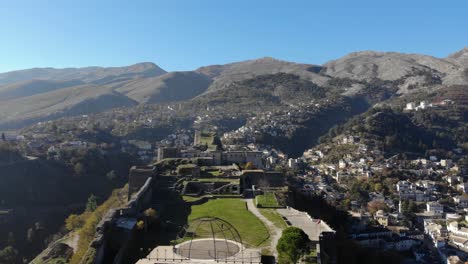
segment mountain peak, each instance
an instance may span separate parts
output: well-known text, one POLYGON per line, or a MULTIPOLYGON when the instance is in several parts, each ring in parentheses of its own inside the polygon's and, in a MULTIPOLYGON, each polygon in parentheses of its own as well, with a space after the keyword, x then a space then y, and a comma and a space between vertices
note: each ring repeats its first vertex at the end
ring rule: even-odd
POLYGON ((165 71, 157 65, 151 62, 140 62, 142 63, 138 63, 122 68, 126 68, 128 71, 135 72, 154 72, 158 74, 156 75, 160 75, 168 72, 165 71))
POLYGON ((261 57, 257 59, 254 60, 258 61, 279 61, 281 60, 268 56, 264 56, 266 57, 261 57))
POLYGON ((467 46, 462 49, 456 52, 449 55, 448 58, 455 59, 461 58, 463 56, 468 56, 468 46, 467 46))

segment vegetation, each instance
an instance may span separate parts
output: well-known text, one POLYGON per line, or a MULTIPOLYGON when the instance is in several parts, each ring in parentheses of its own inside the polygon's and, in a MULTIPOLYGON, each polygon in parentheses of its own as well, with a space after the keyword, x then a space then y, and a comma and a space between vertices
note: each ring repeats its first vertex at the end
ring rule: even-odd
POLYGON ((0 251, 0 263, 9 263, 13 264, 20 263, 20 259, 21 259, 17 250, 10 246, 8 246, 1 250, 0 251))
POLYGON ((91 194, 91 195, 88 199, 86 206, 86 211, 93 212, 95 209, 96 211, 97 205, 97 197, 95 195, 91 194))
MULTIPOLYGON (((388 156, 400 153, 413 153, 426 154, 428 150, 435 149, 444 150, 445 154, 457 146, 462 147, 467 140, 466 131, 468 108, 461 106, 448 106, 444 108, 436 108, 420 111, 408 113, 404 113, 399 110, 388 108, 374 108, 363 114, 353 118, 345 124, 331 129, 328 133, 320 139, 320 142, 329 142, 333 138, 339 135, 346 134, 358 135, 362 138, 376 142, 388 156)), ((342 145, 338 145, 332 150, 331 161, 335 161, 339 158, 340 148, 346 148, 342 145), (338 154, 333 156, 333 151, 338 154)))
POLYGON ((257 247, 266 241, 269 237, 269 232, 262 222, 250 212, 246 209, 246 204, 243 200, 230 198, 222 198, 220 199, 211 200, 201 205, 196 205, 191 207, 191 213, 188 218, 189 222, 197 218, 210 216, 220 218, 232 224, 239 232, 243 242, 250 246, 257 247))
POLYGON ((307 244, 309 240, 307 236, 302 229, 294 227, 289 227, 282 231, 282 235, 278 242, 277 247, 279 263, 284 264, 296 264, 307 251, 307 244))
POLYGON ((260 213, 264 216, 276 226, 277 228, 284 229, 288 226, 282 217, 275 209, 265 208, 259 208, 260 213))
POLYGON ((182 195, 182 199, 187 202, 192 202, 197 201, 203 198, 205 196, 201 196, 197 197, 184 195, 183 197, 182 195))
POLYGON ((347 233, 349 230, 349 214, 335 206, 328 204, 322 197, 316 196, 305 196, 293 190, 291 197, 296 209, 305 211, 313 217, 322 219, 330 225, 333 229, 337 231, 334 243, 329 245, 325 244, 323 249, 327 252, 334 252, 338 263, 368 264, 381 263, 386 264, 401 263, 401 256, 391 251, 381 251, 362 247, 351 239, 347 238, 347 233))
POLYGON ((24 160, 23 156, 21 154, 18 150, 18 149, 5 142, 1 141, 0 142, 0 165, 4 164, 8 164, 10 163, 19 161, 24 160))
POLYGON ((256 200, 257 207, 262 207, 275 208, 280 207, 274 192, 265 192, 264 194, 255 196, 256 200))
POLYGON ((123 188, 114 190, 109 198, 105 202, 98 206, 93 211, 87 210, 82 214, 78 216, 70 216, 66 222, 66 226, 77 232, 79 236, 78 247, 71 259, 69 263, 79 263, 83 259, 93 259, 89 254, 89 246, 95 235, 96 226, 110 209, 119 207, 125 205, 128 191, 128 185, 123 188))

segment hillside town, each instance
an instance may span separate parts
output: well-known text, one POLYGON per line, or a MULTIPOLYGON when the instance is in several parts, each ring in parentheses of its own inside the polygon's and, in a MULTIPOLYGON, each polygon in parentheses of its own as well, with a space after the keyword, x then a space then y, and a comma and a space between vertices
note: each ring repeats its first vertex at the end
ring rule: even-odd
MULTIPOLYGON (((323 197, 328 203, 347 211, 351 217, 349 238, 354 240, 362 246, 382 250, 391 250, 403 253, 420 263, 431 263, 436 260, 448 263, 457 263, 468 259, 468 187, 467 168, 456 163, 465 153, 459 148, 451 150, 454 154, 451 159, 434 156, 409 158, 399 155, 387 157, 381 145, 377 142, 354 135, 344 135, 334 138, 332 142, 321 144, 304 152, 301 157, 292 158, 272 146, 257 144, 252 140, 246 140, 247 144, 238 143, 232 144, 233 133, 227 133, 219 137, 216 131, 199 131, 181 129, 156 142, 137 140, 120 140, 120 151, 135 154, 143 163, 180 158, 203 158, 211 166, 217 166, 235 164, 242 166, 248 165, 250 169, 282 172, 291 186, 298 189, 306 195, 323 197)), ((19 136, 10 139, 23 144, 29 152, 45 150, 49 159, 61 159, 60 154, 62 149, 84 149, 97 146, 102 151, 110 150, 111 146, 84 141, 55 141, 46 136, 36 134, 31 137, 19 136)), ((247 126, 238 129, 236 133, 244 138, 255 137, 256 130, 247 126)), ((191 167, 188 174, 200 174, 200 169, 191 167)), ((235 173, 236 168, 220 172, 226 175, 235 173)), ((7 210, 2 210, 2 218, 6 219, 7 210)), ((263 119, 268 120, 268 112, 263 119)))

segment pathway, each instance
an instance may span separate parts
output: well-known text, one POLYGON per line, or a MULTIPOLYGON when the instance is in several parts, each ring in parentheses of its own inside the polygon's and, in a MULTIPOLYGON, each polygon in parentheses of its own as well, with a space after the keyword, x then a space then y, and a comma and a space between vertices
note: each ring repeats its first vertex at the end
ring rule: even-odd
POLYGON ((270 233, 271 241, 270 245, 270 249, 276 259, 277 257, 277 252, 276 248, 278 241, 282 234, 282 230, 274 225, 274 223, 269 220, 264 216, 261 213, 255 205, 254 199, 250 198, 245 200, 247 203, 248 210, 251 212, 263 222, 269 231, 270 233))

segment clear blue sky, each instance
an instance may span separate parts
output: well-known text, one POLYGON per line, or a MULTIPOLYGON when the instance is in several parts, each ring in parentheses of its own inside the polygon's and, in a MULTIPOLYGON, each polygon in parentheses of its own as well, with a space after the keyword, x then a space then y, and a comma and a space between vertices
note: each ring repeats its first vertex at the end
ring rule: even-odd
POLYGON ((292 61, 320 64, 353 51, 366 50, 393 51, 428 54, 438 57, 443 57, 468 45, 468 0, 445 1, 417 0, 365 1, 269 0, 169 0, 165 1, 153 0, 75 0, 3 0, 0 4, 0 72, 35 67, 121 66, 146 61, 154 62, 166 70, 191 70, 203 65, 218 64, 266 56, 292 61))

